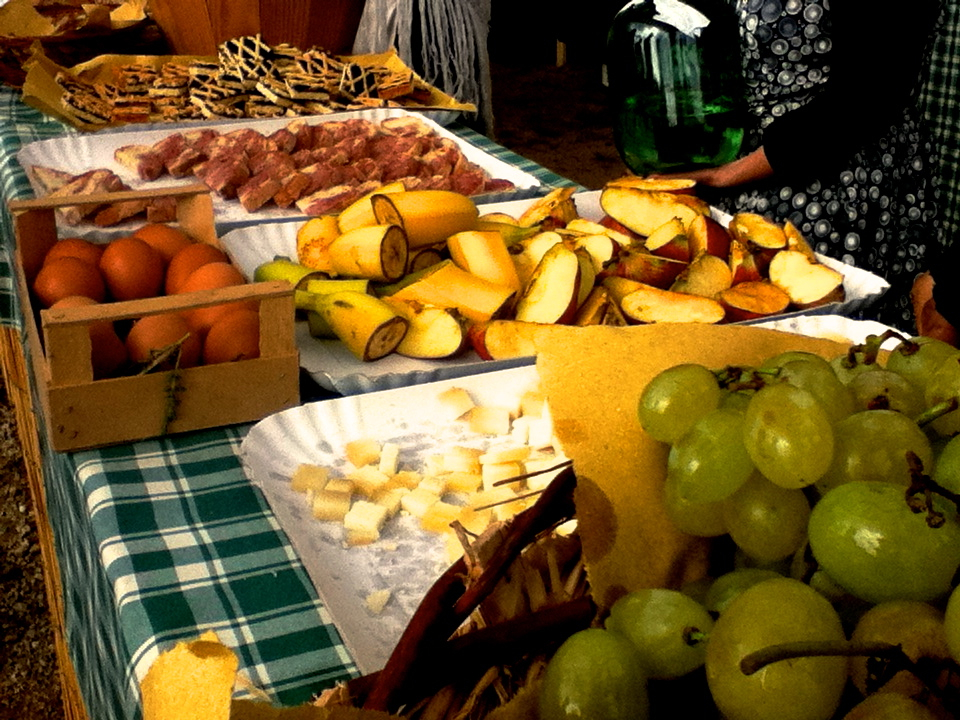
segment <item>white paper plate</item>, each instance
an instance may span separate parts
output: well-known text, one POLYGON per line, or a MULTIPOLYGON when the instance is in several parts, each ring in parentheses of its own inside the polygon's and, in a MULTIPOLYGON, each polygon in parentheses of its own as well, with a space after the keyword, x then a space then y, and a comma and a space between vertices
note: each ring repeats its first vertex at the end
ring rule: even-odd
MULTIPOLYGON (((28 144, 17 153, 18 160, 25 169, 33 165, 44 166, 75 174, 98 168, 111 169, 133 189, 172 187, 196 182, 195 178, 173 178, 167 175, 150 182, 143 182, 134 172, 114 161, 114 153, 117 148, 130 144, 153 144, 174 133, 209 127, 224 131, 247 127, 268 134, 289 124, 293 118, 271 118, 259 120, 247 119, 206 123, 162 124, 107 130, 94 133, 73 134, 28 144)), ((492 177, 511 181, 517 190, 484 195, 484 199, 490 202, 535 196, 541 193, 541 184, 538 179, 457 136, 428 117, 401 109, 374 109, 367 111, 358 111, 296 118, 314 124, 359 117, 378 122, 391 117, 416 115, 421 118, 438 134, 456 142, 467 159, 485 169, 492 177)), ((254 213, 248 213, 236 199, 229 200, 213 194, 217 228, 222 232, 231 228, 294 219, 304 220, 305 216, 294 207, 285 209, 274 206, 266 207, 254 213)), ((62 231, 67 234, 82 234, 87 237, 107 239, 130 233, 137 224, 126 223, 108 228, 97 228, 91 224, 64 227, 62 231)), ((28 172, 35 193, 41 197, 45 191, 34 183, 28 172)))
MULTIPOLYGON (((360 362, 340 341, 316 339, 310 336, 304 321, 297 324, 297 344, 300 351, 300 364, 321 387, 346 395, 400 387, 533 363, 533 358, 504 361, 484 361, 472 351, 457 358, 433 361, 415 360, 391 355, 371 363, 360 362)), ((302 220, 241 228, 226 233, 220 240, 234 264, 251 280, 256 267, 277 256, 296 257, 296 233, 302 220)), ((802 312, 780 315, 778 320, 812 315, 854 315, 880 297, 889 286, 881 277, 824 256, 818 256, 823 263, 844 273, 845 300, 802 312)), ((577 193, 574 197, 580 216, 598 221, 603 215, 599 202, 600 191, 577 193)), ((532 199, 482 204, 480 212, 503 212, 517 216, 532 203, 532 199)), ((727 225, 730 217, 716 212, 717 219, 727 225)))
MULTIPOLYGON (((271 415, 251 427, 239 450, 245 473, 263 492, 282 529, 286 532, 362 673, 381 669, 424 594, 448 566, 442 537, 419 530, 413 517, 399 517, 390 522, 383 533, 384 541, 372 546, 347 548, 341 543, 342 529, 334 523, 322 523, 312 518, 305 496, 290 490, 289 478, 301 462, 345 468, 344 449, 346 442, 368 437, 401 445, 401 463, 413 468, 421 467, 426 457, 457 444, 486 448, 510 440, 472 434, 463 424, 438 421, 444 415, 435 398, 448 387, 467 388, 478 404, 515 406, 522 393, 538 381, 536 367, 526 366, 466 377, 310 403, 271 415), (381 590, 390 590, 391 598, 381 613, 375 615, 364 605, 367 596, 381 590)), ((888 328, 878 323, 831 315, 771 320, 761 325, 776 330, 857 343, 888 328)))
POLYGON ((343 469, 345 443, 367 437, 399 443, 401 465, 420 469, 427 456, 457 445, 485 448, 509 442, 509 438, 493 438, 470 433, 465 424, 437 421, 444 415, 436 399, 441 391, 454 385, 469 390, 478 404, 515 406, 523 392, 537 383, 536 369, 531 366, 454 380, 311 403, 269 416, 252 427, 241 445, 240 455, 246 475, 262 490, 279 523, 292 542, 351 653, 363 674, 382 668, 424 594, 448 565, 444 537, 421 530, 412 516, 394 518, 385 527, 379 542, 370 546, 344 547, 340 525, 318 521, 313 518, 305 495, 290 490, 289 478, 300 463, 315 463, 343 469), (373 614, 364 603, 371 593, 389 589, 391 597, 381 613, 373 614))

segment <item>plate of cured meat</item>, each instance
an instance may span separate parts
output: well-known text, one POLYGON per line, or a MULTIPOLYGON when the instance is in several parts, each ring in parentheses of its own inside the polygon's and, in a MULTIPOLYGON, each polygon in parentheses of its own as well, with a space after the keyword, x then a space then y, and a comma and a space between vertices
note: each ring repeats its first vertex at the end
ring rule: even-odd
MULTIPOLYGON (((17 156, 38 196, 75 195, 196 183, 198 179, 211 188, 218 230, 338 212, 356 198, 388 182, 401 180, 408 189, 448 188, 487 202, 529 198, 541 193, 540 181, 421 115, 395 108, 316 116, 219 122, 188 126, 160 126, 83 135, 70 135, 34 142, 21 149, 17 156)), ((137 223, 170 221, 164 207, 84 207, 61 231, 107 238, 126 233, 137 223)))

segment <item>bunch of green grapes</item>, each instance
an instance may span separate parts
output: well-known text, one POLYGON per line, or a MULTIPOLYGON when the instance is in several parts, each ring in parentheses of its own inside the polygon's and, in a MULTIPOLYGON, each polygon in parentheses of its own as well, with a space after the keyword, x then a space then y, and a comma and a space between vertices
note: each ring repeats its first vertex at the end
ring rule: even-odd
POLYGON ((924 704, 891 688, 919 686, 902 680, 886 684, 884 693, 853 703, 871 692, 863 678, 867 660, 850 661, 848 639, 884 641, 905 651, 908 661, 960 662, 960 514, 960 350, 928 338, 902 338, 893 351, 879 352, 889 336, 877 336, 833 359, 801 351, 784 352, 751 367, 712 368, 690 362, 670 367, 649 381, 638 401, 638 417, 645 434, 668 447, 662 499, 665 510, 678 530, 701 537, 724 539, 714 547, 735 549, 714 578, 686 589, 636 589, 620 598, 589 632, 594 648, 562 649, 550 663, 540 709, 544 718, 620 717, 593 705, 595 697, 618 697, 636 718, 650 712, 651 687, 685 677, 699 677, 720 714, 728 720, 835 720, 872 717, 873 712, 895 713, 889 717, 939 717, 960 711, 960 690, 942 697, 930 689, 940 675, 922 678, 924 704), (633 668, 605 674, 596 686, 586 664, 633 668), (576 684, 590 701, 564 699, 563 682, 576 684), (919 643, 920 627, 940 640, 919 643), (607 651, 618 658, 617 663, 590 655, 607 651), (766 665, 755 660, 769 651, 775 659, 766 665))

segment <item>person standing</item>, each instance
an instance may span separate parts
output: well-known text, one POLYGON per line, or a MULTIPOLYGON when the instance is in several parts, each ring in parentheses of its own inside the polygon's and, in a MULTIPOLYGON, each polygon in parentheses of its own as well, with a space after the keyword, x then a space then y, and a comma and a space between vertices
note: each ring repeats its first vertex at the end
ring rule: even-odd
POLYGON ((937 209, 936 152, 917 109, 916 96, 941 11, 939 0, 916 0, 907 5, 889 0, 735 0, 738 15, 749 125, 739 158, 725 165, 679 173, 697 180, 704 198, 726 212, 755 212, 780 222, 789 220, 807 237, 816 251, 878 274, 889 282, 892 288, 863 315, 906 331, 914 325, 910 293, 912 282, 943 243, 937 209))

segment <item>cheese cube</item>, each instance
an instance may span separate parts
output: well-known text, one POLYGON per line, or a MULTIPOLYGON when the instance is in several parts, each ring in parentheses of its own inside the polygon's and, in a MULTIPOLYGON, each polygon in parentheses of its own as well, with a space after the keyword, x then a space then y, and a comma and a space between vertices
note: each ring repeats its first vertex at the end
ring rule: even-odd
POLYGON ((411 470, 400 470, 393 475, 390 480, 390 485, 409 489, 413 489, 419 484, 423 477, 421 473, 411 470))
POLYGON ((442 392, 437 398, 441 408, 441 420, 449 422, 459 419, 473 407, 475 403, 468 391, 463 388, 453 387, 442 392))
POLYGON ((447 484, 446 475, 431 475, 423 478, 417 487, 422 488, 438 496, 442 496, 447 490, 447 484))
POLYGON ((482 479, 484 490, 492 490, 500 481, 515 480, 510 487, 517 488, 523 487, 523 481, 515 479, 525 473, 525 468, 522 462, 513 461, 515 462, 491 463, 487 463, 482 466, 482 479))
POLYGON ((443 469, 446 472, 480 472, 480 467, 479 458, 483 453, 483 449, 463 446, 454 446, 442 455, 443 469))
POLYGON ((354 488, 354 482, 346 478, 330 478, 324 488, 326 490, 344 493, 352 493, 354 488))
POLYGON ((482 476, 480 473, 468 472, 452 472, 445 475, 446 483, 446 491, 454 493, 471 493, 475 492, 481 487, 482 481, 482 476))
POLYGON ((382 446, 378 464, 379 471, 390 476, 397 474, 400 447, 397 443, 387 442, 382 446))
POLYGON ((360 468, 366 465, 378 463, 381 452, 381 446, 378 440, 368 438, 364 438, 348 442, 345 447, 345 455, 348 461, 356 468, 360 468))
POLYGON ((374 497, 377 492, 387 485, 390 479, 390 476, 382 472, 376 467, 372 465, 365 465, 347 474, 347 479, 353 482, 355 491, 369 499, 374 497))
POLYGON ((321 489, 313 493, 311 509, 313 515, 317 520, 342 522, 351 507, 351 494, 321 489))
POLYGON ((451 523, 459 518, 462 510, 461 506, 456 505, 442 501, 438 501, 429 506, 420 519, 421 527, 427 531, 439 533, 447 533, 452 532, 451 523))
POLYGON ((327 467, 306 463, 302 463, 296 469, 291 477, 291 488, 295 491, 305 493, 309 491, 316 491, 324 488, 328 481, 330 472, 327 467))
POLYGON ((351 545, 366 544, 374 542, 379 539, 380 531, 387 518, 387 509, 380 505, 364 500, 354 502, 344 517, 342 522, 347 533, 347 543, 351 545))
POLYGON ((431 492, 423 488, 419 487, 405 494, 401 499, 401 508, 405 511, 417 517, 421 517, 431 505, 439 501, 439 495, 431 492))
POLYGON ((509 434, 511 426, 512 412, 509 408, 490 406, 477 406, 470 410, 466 418, 471 431, 479 434, 503 436, 509 434))

